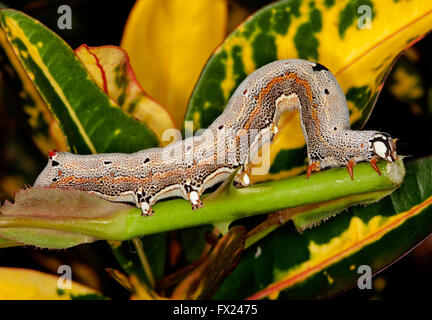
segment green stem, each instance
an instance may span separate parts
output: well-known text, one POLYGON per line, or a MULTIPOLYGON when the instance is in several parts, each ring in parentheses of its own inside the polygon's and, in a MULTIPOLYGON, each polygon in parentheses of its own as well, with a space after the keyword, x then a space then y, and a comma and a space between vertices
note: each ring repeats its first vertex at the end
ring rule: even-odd
POLYGON ((149 263, 146 255, 145 254, 142 243, 140 239, 136 237, 132 239, 133 242, 137 250, 137 253, 143 267, 144 271, 145 272, 150 285, 153 289, 155 286, 155 280, 149 263))
POLYGON ((319 214, 320 220, 326 217, 326 212, 334 213, 354 204, 377 201, 400 186, 404 173, 404 167, 402 161, 395 164, 379 163, 382 174, 380 177, 366 162, 355 167, 355 180, 351 180, 345 168, 337 168, 314 174, 307 180, 303 175, 284 180, 263 183, 244 188, 236 188, 231 185, 209 202, 203 197, 204 207, 196 211, 191 211, 189 202, 179 199, 161 202, 154 207, 155 215, 144 219, 136 214, 128 216, 129 231, 135 235, 139 235, 189 227, 198 225, 228 221, 232 221, 243 218, 290 208, 297 208, 306 215, 302 216, 313 223, 313 214, 319 214), (388 176, 387 169, 393 169, 392 176, 388 176), (331 200, 344 199, 335 205, 331 200), (310 210, 312 214, 307 214, 310 210))
MULTIPOLYGON (((351 180, 345 168, 335 168, 314 174, 308 179, 303 175, 284 180, 262 183, 244 188, 235 188, 230 184, 215 197, 209 201, 203 196, 204 207, 195 211, 191 210, 190 203, 182 199, 177 199, 158 202, 154 207, 155 214, 149 217, 142 217, 139 209, 135 208, 107 216, 95 218, 72 218, 62 217, 60 212, 58 218, 52 219, 35 216, 26 216, 0 215, 0 237, 3 228, 14 228, 19 232, 20 228, 24 228, 57 230, 89 235, 97 239, 116 240, 124 240, 151 234, 206 224, 212 224, 231 221, 256 215, 283 210, 290 209, 284 219, 292 218, 299 229, 312 225, 348 207, 356 204, 377 201, 400 186, 405 172, 403 163, 401 159, 397 163, 389 164, 381 161, 378 165, 383 175, 379 175, 366 163, 361 163, 354 168, 354 180, 351 180)), ((260 231, 249 238, 247 245, 256 241, 276 227, 269 225, 270 229, 260 231)), ((20 234, 12 240, 31 244, 31 239, 26 239, 25 234, 20 234)))

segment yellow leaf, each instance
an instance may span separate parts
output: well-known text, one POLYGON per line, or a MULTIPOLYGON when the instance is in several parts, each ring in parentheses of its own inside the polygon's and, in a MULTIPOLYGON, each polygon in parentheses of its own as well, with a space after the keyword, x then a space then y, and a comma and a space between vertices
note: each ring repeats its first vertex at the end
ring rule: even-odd
POLYGON ((130 299, 133 300, 169 300, 157 294, 154 290, 143 284, 138 280, 136 276, 132 275, 131 275, 129 280, 131 284, 135 291, 131 296, 130 299))
POLYGON ((171 113, 177 128, 181 128, 189 97, 205 62, 217 45, 224 39, 227 16, 227 5, 225 0, 138 0, 135 5, 128 19, 123 35, 121 45, 129 54, 132 66, 136 73, 138 80, 149 95, 153 97, 171 113))
POLYGON ((37 299, 46 300, 67 300, 86 295, 101 295, 97 291, 72 281, 71 289, 59 289, 58 282, 60 275, 56 276, 28 269, 0 267, 0 300, 33 300, 37 299))
POLYGON ((13 198, 15 193, 20 190, 25 183, 25 181, 23 177, 19 175, 8 175, 6 176, 2 176, 2 177, 0 181, 0 191, 3 197, 2 196, 2 200, 5 197, 13 198))
POLYGON ((175 127, 174 121, 168 111, 147 95, 138 82, 129 62, 129 58, 126 52, 121 48, 114 46, 90 47, 86 45, 82 45, 74 51, 88 70, 99 87, 117 104, 125 111, 144 123, 155 133, 158 138, 161 145, 165 145, 173 141, 164 141, 162 137, 165 130, 175 127))

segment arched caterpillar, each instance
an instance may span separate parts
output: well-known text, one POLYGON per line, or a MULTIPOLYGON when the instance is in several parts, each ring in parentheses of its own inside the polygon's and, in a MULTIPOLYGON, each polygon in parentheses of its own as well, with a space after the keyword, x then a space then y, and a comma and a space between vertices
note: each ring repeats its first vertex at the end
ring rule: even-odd
POLYGON ((152 213, 151 207, 157 200, 178 195, 190 201, 194 210, 203 206, 200 197, 206 189, 224 180, 240 166, 235 179, 246 187, 250 182, 244 168, 258 152, 260 146, 270 142, 278 131, 276 125, 282 113, 288 110, 299 109, 302 129, 307 145, 308 161, 307 178, 312 172, 327 168, 346 165, 353 179, 353 166, 359 161, 370 161, 374 169, 380 174, 376 162, 380 157, 393 163, 397 158, 394 141, 388 134, 375 131, 360 131, 350 130, 348 106, 343 92, 333 74, 322 65, 304 60, 291 59, 275 61, 258 69, 247 77, 238 87, 230 99, 223 113, 200 135, 188 138, 162 148, 155 148, 144 150, 131 154, 111 154, 77 155, 66 152, 50 152, 48 163, 35 182, 34 187, 47 187, 70 188, 91 192, 101 197, 112 201, 133 202, 142 210, 144 216, 152 213))

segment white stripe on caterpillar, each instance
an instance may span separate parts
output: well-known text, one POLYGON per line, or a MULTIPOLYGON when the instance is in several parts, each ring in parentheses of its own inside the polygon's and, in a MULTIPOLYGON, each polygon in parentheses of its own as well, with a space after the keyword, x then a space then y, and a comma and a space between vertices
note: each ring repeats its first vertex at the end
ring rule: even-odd
MULTIPOLYGON (((260 68, 247 77, 238 87, 229 101, 224 111, 201 135, 185 139, 162 148, 147 149, 131 154, 111 154, 77 155, 66 152, 50 152, 47 165, 35 182, 34 187, 52 187, 77 189, 90 192, 111 201, 135 202, 145 216, 153 213, 151 208, 157 200, 174 196, 180 196, 190 201, 193 209, 203 207, 200 196, 208 188, 224 180, 235 170, 248 164, 262 146, 270 142, 278 131, 276 125, 282 113, 287 110, 298 109, 300 113, 302 129, 306 140, 309 163, 307 177, 313 172, 326 168, 346 165, 352 178, 352 169, 356 162, 370 161, 375 170, 379 172, 376 162, 379 157, 391 162, 397 158, 394 140, 387 134, 374 131, 358 131, 350 130, 348 107, 344 94, 331 72, 320 64, 298 59, 276 61, 260 68)), ((237 176, 239 182, 247 186, 251 180, 241 169, 237 176)))

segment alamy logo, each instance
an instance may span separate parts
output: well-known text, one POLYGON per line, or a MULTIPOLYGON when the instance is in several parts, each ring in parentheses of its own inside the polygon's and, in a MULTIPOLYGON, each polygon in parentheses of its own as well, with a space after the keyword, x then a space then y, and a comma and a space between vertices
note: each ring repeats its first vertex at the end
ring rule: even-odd
POLYGON ((358 24, 357 24, 359 29, 371 29, 372 27, 372 10, 370 6, 366 5, 362 5, 358 7, 357 13, 362 15, 358 18, 358 24))
POLYGON ((62 15, 58 18, 57 22, 57 25, 59 29, 72 29, 72 10, 70 6, 66 5, 62 5, 58 7, 57 13, 62 15))
POLYGON ((363 290, 364 289, 372 289, 372 271, 370 266, 368 265, 360 265, 357 270, 357 273, 362 275, 358 278, 357 284, 359 289, 363 290))
POLYGON ((58 278, 57 285, 60 290, 61 289, 72 289, 72 270, 70 266, 68 265, 60 265, 58 268, 57 273, 62 275, 58 278))

